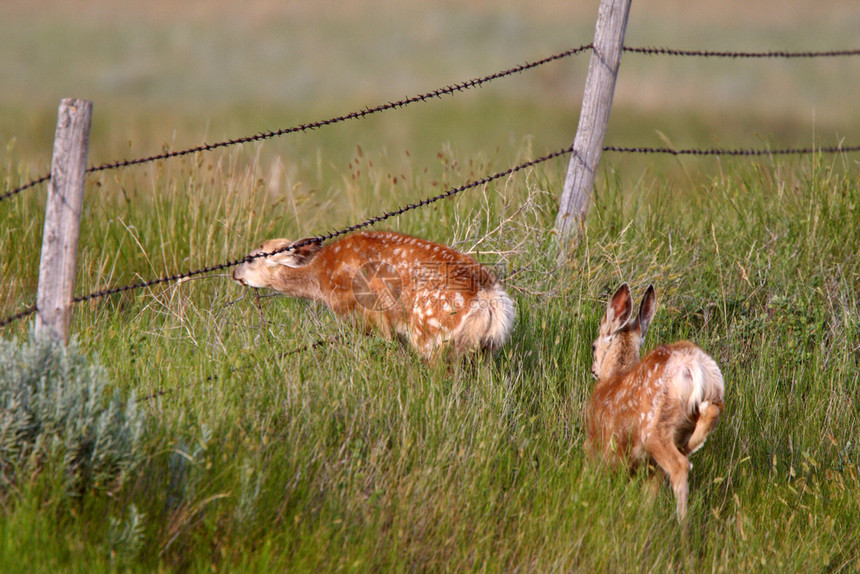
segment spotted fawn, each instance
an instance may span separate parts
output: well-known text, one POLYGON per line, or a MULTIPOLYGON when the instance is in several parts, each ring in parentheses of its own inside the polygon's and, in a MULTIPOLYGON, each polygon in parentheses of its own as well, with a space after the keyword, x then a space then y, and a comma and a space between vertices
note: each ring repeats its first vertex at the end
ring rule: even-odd
POLYGON ((494 351, 506 342, 513 324, 515 312, 514 304, 492 272, 469 256, 444 245, 392 232, 360 232, 326 245, 309 240, 291 241, 279 238, 265 241, 251 256, 281 251, 274 254, 255 258, 237 265, 232 278, 246 286, 273 289, 291 296, 323 303, 337 315, 351 317, 364 327, 374 329, 386 336, 401 336, 426 360, 445 350, 447 359, 479 350, 494 351), (284 249, 298 243, 306 243, 291 250, 284 249))
POLYGON ((593 348, 592 374, 598 380, 586 411, 587 425, 586 449, 593 455, 614 466, 624 466, 632 470, 643 464, 655 465, 662 469, 671 483, 676 500, 677 516, 683 520, 687 512, 689 462, 687 457, 702 446, 707 436, 715 427, 723 407, 724 386, 721 372, 713 359, 691 342, 683 341, 657 347, 640 360, 640 349, 656 308, 656 299, 653 286, 649 286, 641 302, 637 316, 631 318, 633 303, 628 285, 623 283, 608 302, 593 348))

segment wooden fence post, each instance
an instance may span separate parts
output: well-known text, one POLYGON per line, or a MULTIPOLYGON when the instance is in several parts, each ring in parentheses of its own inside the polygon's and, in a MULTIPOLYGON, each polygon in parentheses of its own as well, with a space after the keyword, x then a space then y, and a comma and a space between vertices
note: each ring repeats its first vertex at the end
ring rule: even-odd
POLYGON ((572 239, 578 241, 587 212, 595 174, 599 161, 613 98, 617 73, 620 63, 631 0, 601 0, 578 126, 555 225, 561 258, 565 258, 572 239))
POLYGON ((37 297, 36 336, 46 331, 56 340, 68 344, 71 318, 71 310, 76 269, 76 260, 85 178, 92 110, 92 102, 74 99, 63 99, 60 105, 54 143, 52 165, 45 216, 37 297))

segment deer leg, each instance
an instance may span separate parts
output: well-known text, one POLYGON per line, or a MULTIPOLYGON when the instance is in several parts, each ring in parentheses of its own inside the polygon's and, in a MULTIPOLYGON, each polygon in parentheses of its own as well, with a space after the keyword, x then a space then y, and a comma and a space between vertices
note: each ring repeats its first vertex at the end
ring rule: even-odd
POLYGON ((670 433, 664 432, 655 434, 646 442, 646 447, 655 461, 666 474, 671 482, 676 500, 676 509, 679 520, 683 520, 686 514, 689 488, 688 486, 689 462, 685 456, 676 447, 670 433))
POLYGON ((722 410, 722 403, 717 402, 711 403, 705 401, 700 406, 699 416, 694 430, 683 449, 687 455, 691 454, 697 450, 703 445, 708 434, 712 432, 716 425, 722 410))

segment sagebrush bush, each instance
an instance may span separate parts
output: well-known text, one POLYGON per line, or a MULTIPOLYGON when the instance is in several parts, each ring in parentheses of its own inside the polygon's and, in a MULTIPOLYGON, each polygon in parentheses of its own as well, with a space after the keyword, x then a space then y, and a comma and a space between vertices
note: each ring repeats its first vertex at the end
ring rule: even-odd
POLYGON ((65 474, 65 486, 68 493, 79 494, 87 490, 113 488, 140 463, 142 456, 141 442, 144 428, 144 415, 137 407, 133 394, 125 402, 116 391, 108 398, 106 372, 98 365, 89 363, 73 341, 67 348, 46 337, 35 337, 32 332, 28 343, 0 340, 0 472, 2 476, 1 492, 26 476, 32 476, 49 463, 60 464, 65 474))

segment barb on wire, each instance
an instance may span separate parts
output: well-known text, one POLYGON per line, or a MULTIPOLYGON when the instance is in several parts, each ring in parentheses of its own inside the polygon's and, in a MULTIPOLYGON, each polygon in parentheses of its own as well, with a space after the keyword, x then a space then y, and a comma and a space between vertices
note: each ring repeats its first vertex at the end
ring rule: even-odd
POLYGON ((752 52, 695 50, 684 50, 655 47, 629 47, 625 46, 622 51, 650 55, 660 55, 694 57, 712 57, 738 59, 769 58, 785 58, 790 59, 828 57, 855 56, 860 55, 860 49, 839 50, 831 51, 812 51, 800 52, 778 51, 752 52))
MULTIPOLYGON (((468 80, 414 96, 363 109, 332 118, 272 131, 263 132, 250 136, 226 140, 210 144, 204 144, 179 151, 167 152, 142 158, 121 160, 87 168, 86 174, 122 168, 209 151, 236 145, 270 139, 297 132, 306 132, 330 125, 361 118, 384 111, 401 108, 416 102, 422 102, 474 88, 479 87, 494 80, 521 73, 545 64, 575 55, 591 49, 591 43, 570 49, 541 59, 529 62, 485 76, 468 80)), ((5 193, 0 198, 0 202, 51 178, 49 174, 5 193)))

